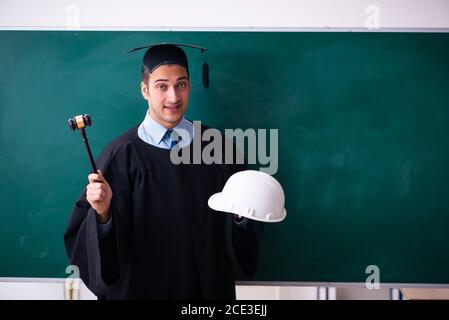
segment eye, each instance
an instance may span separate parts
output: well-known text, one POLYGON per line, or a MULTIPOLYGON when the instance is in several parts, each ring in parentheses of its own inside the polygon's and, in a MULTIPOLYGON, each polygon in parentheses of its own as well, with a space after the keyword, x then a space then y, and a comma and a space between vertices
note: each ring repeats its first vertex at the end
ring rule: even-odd
POLYGON ((185 89, 187 87, 187 83, 185 82, 181 82, 179 83, 175 86, 179 89, 185 89))
POLYGON ((165 91, 167 90, 167 86, 164 84, 160 84, 155 87, 160 91, 165 91))

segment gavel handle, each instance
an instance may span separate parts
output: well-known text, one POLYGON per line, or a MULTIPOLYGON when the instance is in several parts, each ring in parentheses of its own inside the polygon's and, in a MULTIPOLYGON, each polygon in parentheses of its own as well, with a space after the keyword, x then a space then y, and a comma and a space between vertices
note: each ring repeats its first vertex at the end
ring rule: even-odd
POLYGON ((85 144, 88 155, 91 165, 92 169, 92 173, 98 173, 90 148, 87 137, 86 136, 85 129, 81 127, 80 131, 83 138, 84 144, 85 144))

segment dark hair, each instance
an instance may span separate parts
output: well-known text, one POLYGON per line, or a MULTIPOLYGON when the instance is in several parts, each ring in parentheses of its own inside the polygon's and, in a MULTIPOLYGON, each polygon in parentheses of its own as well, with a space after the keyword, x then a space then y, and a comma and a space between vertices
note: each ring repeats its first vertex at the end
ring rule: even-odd
POLYGON ((148 82, 150 73, 151 73, 149 69, 143 64, 142 65, 141 71, 142 77, 142 83, 143 81, 146 85, 148 82))

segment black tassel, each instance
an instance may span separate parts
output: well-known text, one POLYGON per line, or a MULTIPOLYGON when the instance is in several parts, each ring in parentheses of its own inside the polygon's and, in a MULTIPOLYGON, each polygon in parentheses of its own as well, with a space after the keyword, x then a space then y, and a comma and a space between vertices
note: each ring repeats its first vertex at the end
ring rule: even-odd
POLYGON ((203 84, 204 88, 208 88, 209 86, 209 67, 207 63, 208 62, 204 62, 203 66, 202 67, 202 76, 203 84))

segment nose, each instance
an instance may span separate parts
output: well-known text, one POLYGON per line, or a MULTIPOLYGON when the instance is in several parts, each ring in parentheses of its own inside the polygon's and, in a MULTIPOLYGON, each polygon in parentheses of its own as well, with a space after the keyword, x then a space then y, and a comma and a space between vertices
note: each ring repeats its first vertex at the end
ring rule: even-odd
POLYGON ((176 90, 172 85, 166 92, 166 95, 167 103, 174 104, 178 102, 179 98, 178 94, 176 90))

